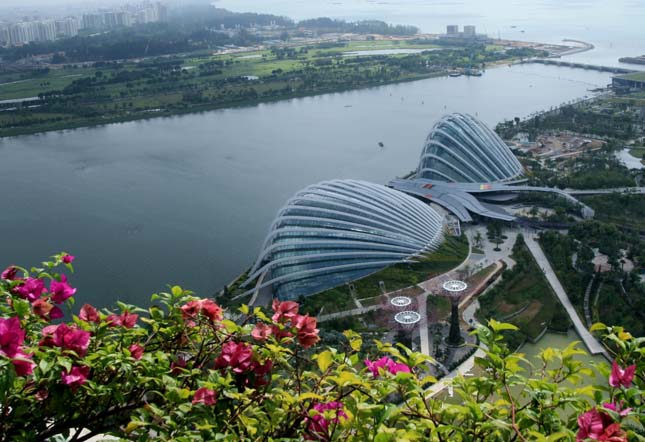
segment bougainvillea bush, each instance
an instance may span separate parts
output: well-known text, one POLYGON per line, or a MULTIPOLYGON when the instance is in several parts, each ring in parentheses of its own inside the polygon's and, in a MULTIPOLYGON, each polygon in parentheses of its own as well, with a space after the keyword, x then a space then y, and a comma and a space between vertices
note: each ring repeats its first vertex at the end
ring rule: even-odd
POLYGON ((30 270, 12 265, 0 274, 0 441, 85 440, 103 433, 129 440, 190 441, 471 441, 645 441, 643 426, 643 390, 644 342, 618 327, 596 326, 614 355, 614 362, 599 368, 607 380, 601 385, 591 385, 592 370, 574 357, 583 351, 572 345, 565 349, 545 349, 533 364, 507 349, 501 333, 514 327, 493 321, 476 331, 486 355, 476 360, 480 375, 455 379, 453 400, 429 388, 437 381, 426 373, 430 358, 397 345, 376 344, 378 353, 364 358, 360 336, 348 330, 343 348, 326 348, 319 345, 316 318, 299 314, 296 302, 274 302, 270 312, 244 307, 235 312, 226 312, 212 300, 199 298, 179 287, 152 296, 151 307, 144 309, 120 303, 116 311, 101 310, 74 300, 83 296, 73 288, 73 256, 63 253, 30 270))

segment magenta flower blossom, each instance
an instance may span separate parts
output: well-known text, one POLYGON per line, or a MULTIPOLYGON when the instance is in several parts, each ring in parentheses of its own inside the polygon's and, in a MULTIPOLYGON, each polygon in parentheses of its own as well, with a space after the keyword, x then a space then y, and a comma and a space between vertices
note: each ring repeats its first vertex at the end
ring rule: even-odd
POLYGON ((609 379, 609 385, 615 388, 621 386, 623 386, 627 388, 630 387, 635 374, 636 365, 632 365, 624 369, 617 365, 617 363, 613 360, 611 373, 609 379))
POLYGON ((13 289, 14 293, 18 294, 21 298, 26 299, 32 302, 39 298, 45 290, 44 282, 41 279, 29 277, 23 282, 19 285, 13 289))
POLYGON ((64 384, 70 386, 74 392, 80 386, 84 384, 88 380, 90 368, 86 366, 73 366, 70 371, 64 370, 61 374, 62 380, 64 384))
POLYGON ((136 324, 139 315, 126 311, 119 315, 112 314, 105 319, 110 327, 122 326, 126 328, 133 328, 136 324))
POLYGON ((60 308, 48 302, 48 298, 39 298, 32 303, 32 310, 34 314, 40 317, 45 320, 49 321, 50 320, 62 318, 64 315, 60 308))
POLYGON ((252 358, 253 356, 252 347, 247 344, 242 342, 239 343, 231 341, 227 341, 222 347, 222 352, 215 362, 216 368, 223 368, 230 367, 234 373, 240 374, 249 371, 252 365, 252 358))
POLYGON ((368 369, 374 377, 379 377, 379 369, 389 372, 394 375, 400 372, 410 373, 410 368, 405 364, 401 363, 397 363, 388 357, 385 356, 375 361, 371 361, 367 359, 364 362, 368 369))
POLYGON ((17 376, 24 376, 32 374, 36 364, 31 360, 32 356, 24 353, 22 351, 18 351, 14 356, 14 359, 11 361, 15 368, 17 376))
POLYGON ((128 349, 131 355, 135 360, 139 360, 142 358, 144 351, 144 347, 139 344, 135 343, 131 345, 130 345, 128 349))
POLYGON ((89 304, 84 304, 80 310, 79 315, 80 319, 86 322, 92 322, 96 323, 100 322, 100 317, 98 312, 96 308, 89 304))
POLYGON ((325 441, 330 440, 329 429, 330 425, 339 423, 341 418, 346 419, 348 418, 347 414, 345 413, 343 403, 336 401, 325 403, 316 403, 313 407, 314 413, 307 418, 307 434, 306 436, 308 440, 321 440, 325 441), (331 411, 334 413, 327 413, 331 411))
POLYGON ((628 408, 624 409, 622 408, 623 404, 621 401, 621 404, 611 403, 605 403, 603 404, 603 408, 610 410, 611 410, 617 413, 622 417, 627 416, 632 409, 633 408, 628 408))
POLYGON ((75 256, 67 254, 62 257, 62 262, 66 264, 69 264, 73 262, 75 258, 75 256))
POLYGON ((8 266, 0 275, 0 279, 9 280, 13 280, 17 279, 16 277, 18 270, 19 269, 14 266, 8 266))
POLYGON ((192 405, 199 404, 203 404, 209 406, 215 405, 217 398, 217 392, 213 390, 206 388, 202 387, 197 390, 192 401, 192 405))
POLYGON ((614 423, 611 417, 606 413, 600 412, 596 409, 592 409, 578 416, 579 431, 576 436, 576 442, 582 442, 590 439, 592 440, 612 442, 627 442, 626 434, 620 427, 620 423, 614 423))
POLYGON ((42 331, 44 337, 39 344, 40 346, 59 347, 65 350, 74 351, 78 356, 83 357, 87 352, 88 347, 91 334, 89 332, 75 328, 63 323, 63 324, 45 327, 42 331))
POLYGON ((72 296, 73 296, 77 289, 71 287, 67 282, 67 279, 65 275, 60 275, 60 281, 52 280, 50 284, 51 300, 58 304, 63 302, 72 296))
POLYGON ((8 319, 0 318, 0 354, 11 358, 15 357, 19 352, 24 341, 25 333, 21 328, 19 319, 16 316, 8 319))

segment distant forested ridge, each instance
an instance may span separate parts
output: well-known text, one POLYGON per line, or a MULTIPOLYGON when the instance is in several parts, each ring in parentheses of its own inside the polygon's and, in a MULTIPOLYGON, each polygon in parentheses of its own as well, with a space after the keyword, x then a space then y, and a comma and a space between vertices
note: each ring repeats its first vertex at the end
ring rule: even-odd
POLYGON ((298 27, 308 29, 314 29, 320 32, 330 32, 353 33, 371 34, 392 35, 404 36, 405 35, 416 35, 419 31, 418 27, 403 25, 390 25, 385 22, 377 20, 366 20, 354 22, 347 22, 343 20, 338 20, 325 17, 320 18, 310 19, 298 22, 298 27))

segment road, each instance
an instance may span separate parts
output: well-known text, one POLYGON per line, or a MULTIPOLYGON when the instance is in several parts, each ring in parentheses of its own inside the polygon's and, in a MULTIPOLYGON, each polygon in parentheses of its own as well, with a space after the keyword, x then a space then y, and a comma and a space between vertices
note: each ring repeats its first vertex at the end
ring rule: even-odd
POLYGON ((582 322, 567 295, 540 246, 531 234, 525 235, 525 241, 529 249, 533 255, 539 267, 542 268, 547 280, 553 289, 561 303, 567 312, 578 334, 591 354, 601 354, 608 357, 606 350, 591 334, 582 322))

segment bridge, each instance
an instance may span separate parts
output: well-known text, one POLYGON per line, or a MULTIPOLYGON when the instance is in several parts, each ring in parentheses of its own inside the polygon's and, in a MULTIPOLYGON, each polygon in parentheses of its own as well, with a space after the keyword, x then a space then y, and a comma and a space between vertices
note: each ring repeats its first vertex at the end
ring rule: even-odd
POLYGON ((521 61, 520 63, 535 63, 565 67, 593 70, 618 74, 625 74, 639 72, 641 71, 619 67, 596 65, 573 62, 554 59, 542 59, 536 58, 534 59, 529 59, 521 61))

